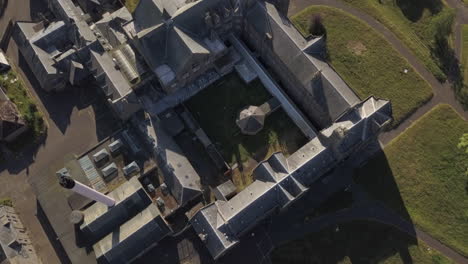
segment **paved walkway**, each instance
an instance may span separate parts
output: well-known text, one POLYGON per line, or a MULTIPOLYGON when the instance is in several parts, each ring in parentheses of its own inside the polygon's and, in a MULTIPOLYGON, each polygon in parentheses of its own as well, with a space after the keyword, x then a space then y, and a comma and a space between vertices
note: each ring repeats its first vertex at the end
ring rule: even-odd
MULTIPOLYGON (((409 127, 418 119, 438 104, 443 103, 449 104, 466 120, 468 120, 468 112, 464 110, 462 106, 456 98, 450 83, 441 83, 432 75, 412 52, 387 28, 373 17, 339 0, 291 0, 291 3, 288 15, 291 16, 311 5, 325 5, 340 9, 362 20, 381 34, 409 63, 432 87, 434 94, 431 100, 417 110, 395 129, 381 134, 379 140, 385 145, 400 134, 409 127)), ((468 9, 459 0, 447 0, 448 4, 457 9, 457 13, 456 22, 454 26, 455 34, 455 54, 460 61, 461 56, 461 25, 468 22, 468 9)), ((415 227, 417 237, 433 248, 438 250, 443 254, 460 263, 468 263, 467 258, 441 243, 426 233, 415 227)))
MULTIPOLYGON (((463 108, 456 98, 454 92, 449 83, 442 84, 432 75, 412 52, 408 49, 404 43, 399 40, 397 36, 373 17, 339 0, 291 0, 291 5, 289 11, 289 16, 293 15, 311 5, 324 5, 334 7, 342 10, 362 20, 382 35, 409 63, 432 87, 434 94, 433 98, 425 105, 421 107, 395 129, 382 134, 379 138, 384 145, 388 143, 406 129, 412 125, 412 123, 431 109, 436 105, 442 103, 450 104, 464 119, 468 120, 468 112, 463 110, 463 108)), ((450 0, 447 2, 457 2, 457 0, 450 0)))

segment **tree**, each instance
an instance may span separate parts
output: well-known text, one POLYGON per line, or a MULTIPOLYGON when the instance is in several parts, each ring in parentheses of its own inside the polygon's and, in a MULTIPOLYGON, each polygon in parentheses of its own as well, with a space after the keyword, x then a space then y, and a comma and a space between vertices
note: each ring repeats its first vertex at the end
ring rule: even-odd
POLYGON ((467 154, 468 152, 468 133, 465 133, 460 139, 460 141, 458 145, 459 150, 460 149, 464 149, 467 154))
MULTIPOLYGON (((466 152, 464 153, 468 153, 468 133, 464 133, 462 137, 461 136, 460 141, 457 148, 462 149, 466 152)), ((465 173, 468 175, 468 167, 465 173)), ((468 189, 468 182, 467 184, 467 191, 468 189)))
POLYGON ((309 23, 309 33, 313 35, 318 36, 326 35, 326 29, 324 25, 323 26, 323 21, 322 17, 318 14, 312 17, 309 23))

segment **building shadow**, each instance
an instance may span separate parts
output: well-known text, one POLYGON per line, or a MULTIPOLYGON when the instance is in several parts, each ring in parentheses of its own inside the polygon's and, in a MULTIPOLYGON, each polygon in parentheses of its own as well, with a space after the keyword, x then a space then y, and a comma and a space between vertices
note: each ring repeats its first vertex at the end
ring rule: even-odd
POLYGON ((0 19, 3 18, 6 8, 7 10, 8 4, 8 0, 0 0, 0 19))
MULTIPOLYGON (((390 257, 398 256, 402 263, 409 264, 414 262, 410 253, 410 247, 418 245, 415 228, 407 210, 386 157, 382 150, 378 150, 364 166, 356 168, 337 169, 331 173, 331 180, 319 181, 312 186, 307 194, 291 210, 295 214, 305 211, 303 215, 296 217, 284 217, 279 224, 273 221, 272 226, 278 229, 285 228, 273 232, 271 236, 277 246, 271 256, 272 263, 291 263, 304 264, 323 263, 330 264, 341 263, 346 260, 352 263, 379 263, 390 257), (350 191, 353 195, 351 206, 349 202, 349 195, 329 196, 327 189, 336 190, 340 189, 350 191), (328 197, 326 202, 317 207, 312 204, 318 204, 317 196, 328 197), (340 181, 352 183, 346 187, 340 187, 340 181)), ((288 216, 292 212, 288 208, 288 216)))
POLYGON ((49 93, 42 89, 41 86, 30 68, 21 52, 18 52, 18 66, 23 72, 29 81, 35 92, 44 106, 51 121, 53 121, 62 134, 64 134, 70 124, 70 117, 75 107, 79 110, 87 107, 92 103, 93 97, 93 93, 92 89, 84 87, 80 89, 67 89, 66 91, 55 93, 53 92, 49 93))
POLYGON ((55 251, 59 259, 62 264, 71 264, 71 262, 66 253, 65 250, 59 240, 57 235, 53 229, 41 205, 37 199, 36 201, 37 213, 37 217, 43 229, 47 236, 47 237, 55 251))
POLYGON ((30 14, 29 14, 32 21, 37 21, 43 18, 43 14, 48 11, 48 0, 29 0, 29 8, 30 14))
POLYGON ((396 3, 406 18, 413 22, 418 21, 422 16, 425 10, 430 10, 431 14, 435 14, 439 13, 442 9, 443 5, 442 1, 438 0, 433 0, 429 1, 425 0, 397 0, 396 3))

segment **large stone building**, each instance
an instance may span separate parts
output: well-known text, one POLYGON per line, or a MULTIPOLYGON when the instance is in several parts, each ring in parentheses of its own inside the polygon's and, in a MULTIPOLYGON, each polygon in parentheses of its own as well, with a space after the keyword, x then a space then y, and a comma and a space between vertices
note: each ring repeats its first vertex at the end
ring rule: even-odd
MULTIPOLYGON (((16 40, 43 88, 47 90, 59 90, 70 84, 78 83, 90 76, 101 90, 118 116, 124 120, 130 120, 157 161, 165 185, 179 207, 173 210, 182 210, 201 197, 205 188, 197 171, 175 139, 185 121, 190 126, 190 119, 185 114, 180 120, 172 109, 234 69, 241 73, 257 77, 269 93, 308 139, 308 143, 287 157, 281 153, 276 153, 258 165, 253 172, 254 182, 238 193, 223 197, 220 191, 215 202, 203 204, 202 208, 191 214, 189 223, 205 245, 213 259, 217 260, 238 244, 241 238, 267 217, 271 217, 301 198, 313 184, 329 176, 335 168, 376 141, 379 132, 391 121, 392 112, 390 101, 372 97, 360 99, 321 56, 325 50, 325 39, 321 37, 304 38, 286 17, 287 1, 245 0, 141 0, 132 14, 124 6, 92 16, 98 19, 82 16, 83 11, 70 0, 50 0, 51 9, 58 19, 46 26, 23 22, 17 23, 16 40)), ((135 220, 134 215, 124 214, 123 218, 113 218, 120 215, 119 203, 109 213, 100 205, 91 205, 84 210, 85 222, 80 231, 93 230, 95 255, 99 263, 121 263, 121 252, 131 252, 129 262, 139 255, 139 251, 165 242, 164 237, 172 235, 158 209, 145 203, 135 212, 142 215, 140 220, 135 220), (112 225, 102 224, 97 216, 111 218, 112 225), (132 244, 141 238, 146 242, 136 247, 132 244), (111 230, 125 235, 114 239, 111 230), (86 215, 93 215, 92 223, 88 223, 86 215), (149 237, 154 233, 154 241, 149 237)), ((108 5, 112 1, 93 1, 95 6, 108 5)), ((244 80, 253 79, 245 75, 244 80)), ((116 198, 118 192, 110 194, 116 198)))

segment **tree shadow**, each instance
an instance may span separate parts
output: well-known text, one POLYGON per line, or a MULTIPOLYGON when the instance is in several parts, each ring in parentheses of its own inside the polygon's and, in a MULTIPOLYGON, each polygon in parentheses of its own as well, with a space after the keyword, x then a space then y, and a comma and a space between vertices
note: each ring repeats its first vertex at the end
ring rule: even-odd
POLYGON ((8 0, 0 0, 0 17, 1 19, 4 15, 6 8, 7 10, 8 4, 8 0))
POLYGON ((330 174, 331 180, 316 182, 309 191, 298 203, 288 210, 287 217, 274 221, 272 226, 280 230, 273 230, 272 237, 277 240, 275 244, 280 246, 271 254, 272 263, 294 263, 301 264, 326 263, 335 264, 347 260, 351 263, 378 263, 398 254, 403 263, 414 263, 409 248, 418 244, 414 226, 401 196, 390 167, 383 151, 379 150, 364 166, 353 169, 354 165, 352 159, 345 162, 345 167, 339 168, 330 174), (353 201, 350 208, 347 194, 333 198, 328 190, 341 190, 346 189, 353 193, 353 201), (354 182, 347 188, 340 183, 349 181, 354 182), (291 213, 294 215, 306 211, 303 215, 290 217, 291 213), (327 208, 320 210, 325 203, 327 208), (330 205, 330 202, 337 205, 330 205))
POLYGON ((435 14, 439 13, 442 9, 443 5, 442 1, 438 0, 433 0, 429 1, 425 0, 396 0, 397 5, 408 20, 414 22, 418 21, 422 17, 424 10, 428 10, 431 14, 435 14))
POLYGON ((442 69, 447 76, 448 82, 452 84, 452 87, 458 100, 461 102, 464 109, 468 109, 468 88, 464 85, 464 81, 463 70, 455 52, 455 51, 450 44, 447 37, 439 37, 440 34, 436 34, 435 41, 433 47, 431 47, 431 52, 433 57, 437 58, 442 69))

